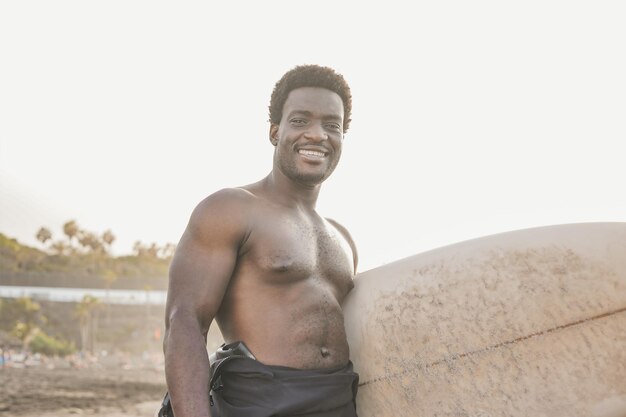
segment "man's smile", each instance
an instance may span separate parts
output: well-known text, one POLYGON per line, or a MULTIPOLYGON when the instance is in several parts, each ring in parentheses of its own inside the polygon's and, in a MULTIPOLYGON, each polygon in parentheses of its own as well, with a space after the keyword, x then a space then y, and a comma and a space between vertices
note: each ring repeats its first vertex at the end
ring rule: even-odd
POLYGON ((298 148, 298 154, 305 157, 307 159, 320 160, 324 159, 329 155, 329 151, 325 147, 317 146, 306 145, 298 148))
POLYGON ((321 151, 304 149, 301 149, 297 152, 301 155, 318 158, 325 158, 327 154, 326 153, 321 151))

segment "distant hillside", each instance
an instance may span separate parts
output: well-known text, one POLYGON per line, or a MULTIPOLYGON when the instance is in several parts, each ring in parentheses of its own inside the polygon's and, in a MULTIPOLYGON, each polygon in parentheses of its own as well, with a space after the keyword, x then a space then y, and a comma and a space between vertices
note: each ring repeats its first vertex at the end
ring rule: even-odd
POLYGON ((59 287, 134 289, 166 289, 169 264, 172 259, 153 256, 145 253, 141 255, 131 256, 112 257, 104 253, 74 253, 67 255, 52 254, 21 244, 17 240, 0 233, 0 285, 40 286, 59 287))

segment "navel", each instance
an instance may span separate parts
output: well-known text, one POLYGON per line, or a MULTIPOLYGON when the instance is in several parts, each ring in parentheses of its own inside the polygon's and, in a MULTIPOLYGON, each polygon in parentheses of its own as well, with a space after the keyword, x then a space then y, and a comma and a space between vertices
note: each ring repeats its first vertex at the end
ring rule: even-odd
POLYGON ((325 358, 329 356, 330 355, 330 351, 325 347, 321 347, 320 350, 321 356, 325 358))

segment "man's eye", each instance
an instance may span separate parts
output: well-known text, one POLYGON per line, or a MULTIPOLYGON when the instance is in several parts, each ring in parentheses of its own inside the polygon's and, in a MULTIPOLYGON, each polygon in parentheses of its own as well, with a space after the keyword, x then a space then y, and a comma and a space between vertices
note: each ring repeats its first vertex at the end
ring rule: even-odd
POLYGON ((295 125, 302 125, 306 124, 306 121, 303 119, 291 119, 291 121, 290 122, 295 125))
POLYGON ((339 131, 341 130, 341 126, 339 124, 335 123, 330 123, 326 125, 327 128, 334 131, 339 131))

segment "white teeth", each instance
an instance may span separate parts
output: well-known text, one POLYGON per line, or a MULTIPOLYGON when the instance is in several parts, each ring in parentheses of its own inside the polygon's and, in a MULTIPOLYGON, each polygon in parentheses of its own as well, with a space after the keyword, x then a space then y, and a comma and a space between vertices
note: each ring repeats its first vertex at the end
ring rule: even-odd
POLYGON ((302 150, 299 150, 299 153, 303 155, 319 157, 324 157, 325 155, 325 153, 317 151, 300 149, 302 150))

